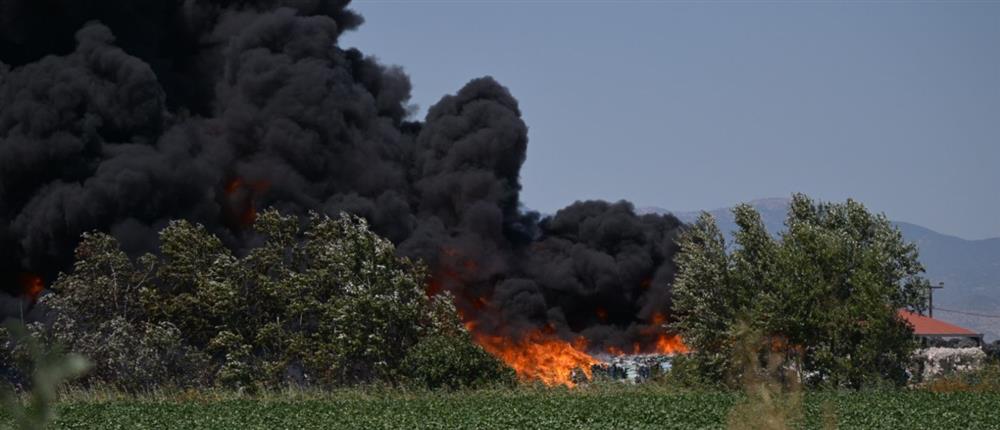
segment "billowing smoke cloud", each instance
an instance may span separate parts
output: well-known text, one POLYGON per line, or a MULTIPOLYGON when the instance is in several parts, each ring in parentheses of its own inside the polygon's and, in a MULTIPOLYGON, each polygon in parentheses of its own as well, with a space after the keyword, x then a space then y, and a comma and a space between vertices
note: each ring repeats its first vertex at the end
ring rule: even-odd
POLYGON ((112 232, 132 254, 156 249, 156 234, 170 219, 183 218, 203 224, 237 250, 246 243, 256 208, 272 206, 292 213, 349 211, 368 218, 376 230, 398 244, 400 254, 424 259, 433 273, 430 290, 451 290, 465 316, 475 315, 483 330, 509 335, 544 326, 564 336, 585 335, 597 347, 631 344, 668 307, 678 220, 668 216, 636 216, 628 203, 581 202, 544 219, 519 207, 519 172, 526 155, 527 133, 515 98, 492 78, 477 78, 431 107, 424 121, 409 121, 411 83, 401 69, 382 65, 357 50, 338 47, 338 36, 363 22, 342 0, 88 0, 0 0, 0 271, 5 291, 15 295, 25 289, 25 274, 39 274, 48 281, 69 266, 73 248, 83 232, 96 229, 112 232))

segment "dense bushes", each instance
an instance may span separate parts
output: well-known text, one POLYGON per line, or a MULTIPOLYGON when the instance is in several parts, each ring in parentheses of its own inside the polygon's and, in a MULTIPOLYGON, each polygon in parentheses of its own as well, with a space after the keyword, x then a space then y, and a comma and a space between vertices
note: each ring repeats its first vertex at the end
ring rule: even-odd
POLYGON ((239 257, 200 226, 181 221, 172 222, 160 233, 161 253, 132 260, 125 255, 112 237, 99 233, 86 234, 76 252, 74 271, 59 278, 42 301, 50 316, 48 325, 35 324, 34 331, 51 343, 60 343, 91 358, 96 367, 86 381, 134 391, 166 386, 178 387, 215 385, 247 389, 287 385, 332 386, 409 380, 429 385, 474 386, 505 378, 509 369, 469 340, 448 297, 428 298, 422 289, 426 274, 420 265, 396 257, 392 244, 369 231, 364 220, 350 216, 333 219, 315 214, 305 220, 271 211, 261 213, 254 227, 261 243, 239 257))

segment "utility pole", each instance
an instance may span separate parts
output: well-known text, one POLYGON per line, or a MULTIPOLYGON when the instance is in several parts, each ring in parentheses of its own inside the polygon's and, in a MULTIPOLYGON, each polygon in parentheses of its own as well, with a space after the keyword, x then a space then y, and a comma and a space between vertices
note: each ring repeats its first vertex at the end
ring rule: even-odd
POLYGON ((929 285, 929 292, 928 297, 929 301, 928 312, 929 317, 933 318, 933 290, 945 288, 943 282, 939 282, 938 286, 929 285))

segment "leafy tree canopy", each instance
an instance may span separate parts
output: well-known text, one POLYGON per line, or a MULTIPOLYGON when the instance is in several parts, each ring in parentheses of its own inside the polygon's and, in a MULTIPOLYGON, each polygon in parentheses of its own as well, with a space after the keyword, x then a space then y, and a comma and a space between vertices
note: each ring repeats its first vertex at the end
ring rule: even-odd
POLYGON ((702 382, 739 381, 739 367, 733 358, 740 341, 737 334, 740 321, 769 336, 771 347, 795 358, 808 382, 838 387, 860 387, 882 382, 904 383, 906 366, 916 345, 910 327, 898 316, 898 309, 922 310, 928 285, 914 244, 906 243, 884 215, 874 215, 853 199, 843 203, 816 203, 802 194, 794 195, 786 222, 786 229, 777 240, 766 231, 758 213, 749 205, 739 205, 733 210, 738 228, 733 249, 729 249, 712 216, 705 213, 682 235, 677 263, 679 270, 674 285, 675 326, 695 351, 681 367, 702 382))
POLYGON ((513 371, 473 343, 460 322, 449 296, 428 297, 424 292, 425 269, 415 262, 396 256, 393 244, 371 232, 363 219, 347 215, 334 219, 314 213, 305 220, 271 211, 261 213, 254 226, 261 242, 242 256, 235 255, 202 226, 174 220, 160 233, 160 255, 129 259, 110 235, 88 232, 77 249, 74 270, 61 276, 52 287, 55 292, 41 298, 51 316, 49 324, 34 327, 45 338, 89 357, 96 365, 88 381, 111 384, 132 391, 164 386, 193 386, 218 385, 253 389, 261 386, 306 385, 324 386, 409 381, 422 385, 454 387, 513 380, 513 371), (460 372, 441 375, 441 369, 455 368, 459 359, 468 360, 460 372), (449 355, 431 351, 436 345, 462 353, 449 355))

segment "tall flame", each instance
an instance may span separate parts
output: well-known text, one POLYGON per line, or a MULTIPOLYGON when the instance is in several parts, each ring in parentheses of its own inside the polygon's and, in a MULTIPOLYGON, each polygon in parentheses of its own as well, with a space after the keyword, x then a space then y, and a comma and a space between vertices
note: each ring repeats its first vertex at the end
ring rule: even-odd
POLYGON ((581 337, 572 343, 562 340, 538 330, 532 330, 519 340, 494 335, 474 334, 474 338, 485 350, 501 359, 514 369, 521 380, 537 380, 549 386, 558 385, 574 387, 575 383, 570 376, 575 369, 583 372, 588 378, 592 377, 591 366, 601 362, 585 352, 587 341, 581 337))
POLYGON ((674 335, 661 334, 657 339, 655 345, 655 352, 660 354, 669 355, 681 353, 688 353, 689 349, 683 342, 680 336, 674 335))
MULTIPOLYGON (((669 355, 681 353, 689 353, 689 348, 683 342, 682 338, 678 335, 670 335, 662 331, 654 334, 656 334, 656 340, 653 344, 653 352, 660 354, 669 355)), ((666 327, 665 325, 667 320, 666 316, 661 313, 657 312, 652 315, 650 323, 654 326, 662 329, 666 327)))

